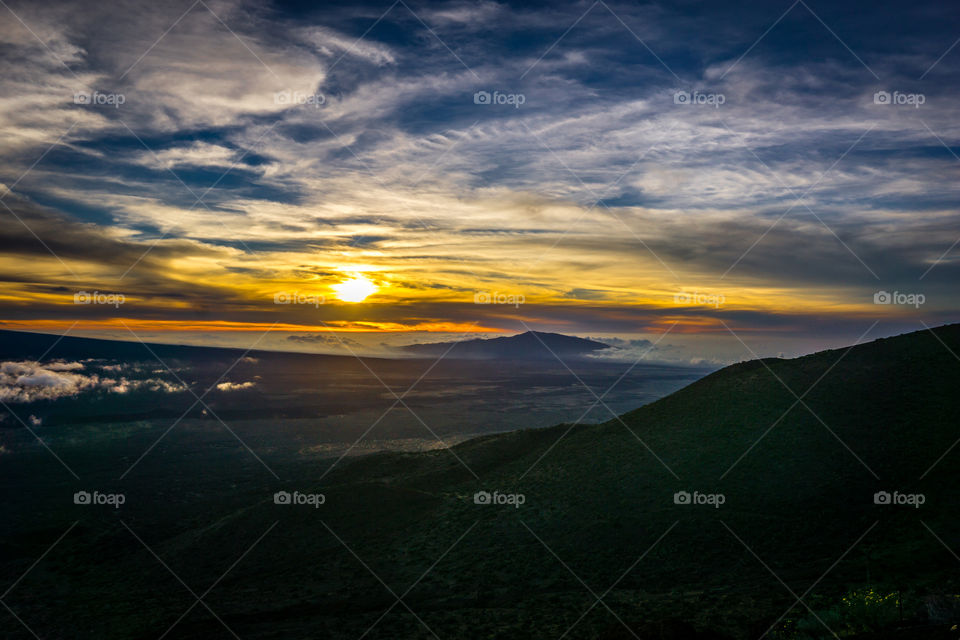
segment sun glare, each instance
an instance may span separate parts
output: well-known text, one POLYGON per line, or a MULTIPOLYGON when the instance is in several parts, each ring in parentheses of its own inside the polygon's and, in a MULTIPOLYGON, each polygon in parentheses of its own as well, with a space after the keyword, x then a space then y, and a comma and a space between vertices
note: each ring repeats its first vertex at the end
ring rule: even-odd
POLYGON ((377 286, 363 276, 356 276, 351 279, 332 286, 338 299, 345 302, 362 302, 370 295, 377 291, 377 286))

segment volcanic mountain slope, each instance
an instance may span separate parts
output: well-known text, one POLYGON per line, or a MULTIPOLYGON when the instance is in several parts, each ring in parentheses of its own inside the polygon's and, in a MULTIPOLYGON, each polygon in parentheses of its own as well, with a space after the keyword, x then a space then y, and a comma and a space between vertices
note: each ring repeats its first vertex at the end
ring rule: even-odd
POLYGON ((402 348, 403 352, 421 357, 441 357, 471 359, 540 360, 555 361, 555 357, 575 359, 598 353, 611 347, 601 342, 555 333, 528 331, 517 335, 486 339, 481 338, 461 341, 417 344, 409 345, 402 348))
MULTIPOLYGON (((74 520, 79 523, 4 599, 19 616, 44 636, 155 638, 177 622, 167 638, 231 637, 227 627, 243 638, 329 637, 334 638, 626 638, 761 637, 813 637, 852 633, 841 599, 859 588, 902 594, 906 623, 929 623, 930 602, 955 602, 958 586, 960 479, 954 445, 960 435, 960 324, 789 360, 767 359, 729 366, 655 403, 600 425, 567 425, 479 438, 446 450, 414 454, 378 454, 335 465, 295 459, 276 467, 279 483, 256 465, 221 464, 209 452, 173 466, 159 455, 146 458, 133 477, 100 489, 125 492, 127 502, 120 510, 65 506, 70 493, 96 482, 36 481, 32 506, 17 513, 16 533, 5 526, 3 576, 11 585, 74 520), (274 504, 274 491, 325 494, 323 506, 274 504), (200 595, 212 587, 199 606, 190 594, 180 580, 200 595)), ((42 474, 54 474, 56 461, 11 462, 9 486, 26 488, 42 474)), ((937 626, 882 637, 945 637, 937 626)))

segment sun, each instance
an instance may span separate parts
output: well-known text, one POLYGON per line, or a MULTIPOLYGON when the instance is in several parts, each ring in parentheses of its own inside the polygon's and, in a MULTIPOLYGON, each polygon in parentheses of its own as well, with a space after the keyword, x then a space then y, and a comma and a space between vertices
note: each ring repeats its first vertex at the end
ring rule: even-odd
POLYGON ((352 279, 344 281, 331 287, 335 292, 338 299, 345 302, 362 302, 370 295, 377 291, 378 287, 365 277, 356 274, 352 279))

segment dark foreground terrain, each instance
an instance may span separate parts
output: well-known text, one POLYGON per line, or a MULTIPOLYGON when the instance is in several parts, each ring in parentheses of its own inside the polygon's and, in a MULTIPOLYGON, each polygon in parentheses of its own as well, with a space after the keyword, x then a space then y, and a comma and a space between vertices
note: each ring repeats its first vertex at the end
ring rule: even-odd
POLYGON ((960 324, 789 360, 769 359, 730 366, 652 404, 600 425, 567 425, 481 437, 444 450, 421 453, 382 453, 340 462, 281 456, 270 461, 278 480, 240 446, 165 457, 163 443, 120 482, 118 475, 132 460, 105 462, 97 451, 66 447, 65 461, 79 473, 76 479, 47 451, 0 457, 5 495, 0 555, 6 637, 79 638, 546 638, 954 638, 960 603, 960 476, 955 445, 960 434, 960 324), (123 506, 73 504, 77 491, 123 494, 123 506))

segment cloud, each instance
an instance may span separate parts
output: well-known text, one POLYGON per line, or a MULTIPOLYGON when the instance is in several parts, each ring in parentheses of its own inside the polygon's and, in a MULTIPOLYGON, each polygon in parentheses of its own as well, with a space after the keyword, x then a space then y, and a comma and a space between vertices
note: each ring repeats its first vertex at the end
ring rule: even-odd
POLYGON ((60 367, 50 369, 36 362, 22 361, 7 361, 0 363, 0 400, 13 403, 21 403, 55 399, 60 397, 76 395, 83 391, 101 386, 101 382, 97 376, 91 376, 69 372, 60 367))
POLYGON ((172 383, 168 381, 155 378, 151 378, 139 380, 133 380, 125 378, 115 379, 106 378, 102 380, 103 387, 109 392, 123 394, 138 390, 162 393, 179 393, 187 390, 187 387, 179 383, 172 383))
POLYGON ((155 378, 137 379, 103 377, 92 373, 77 373, 85 368, 84 363, 56 361, 49 363, 41 363, 33 361, 5 361, 0 364, 0 400, 11 403, 23 403, 77 396, 81 393, 96 390, 122 394, 134 390, 143 390, 155 392, 173 393, 187 390, 183 385, 155 378))
POLYGON ((340 347, 348 346, 349 347, 358 347, 363 346, 358 342, 348 337, 329 335, 321 333, 314 333, 305 335, 292 335, 285 338, 289 341, 302 344, 311 344, 340 347))
POLYGON ((390 48, 373 41, 349 37, 326 27, 317 26, 301 30, 297 33, 302 40, 311 44, 324 56, 335 58, 347 55, 358 57, 379 66, 396 63, 396 57, 390 48))
POLYGON ((704 354, 703 345, 681 345, 656 342, 646 339, 590 338, 611 345, 612 348, 596 352, 587 356, 592 359, 607 361, 618 361, 642 364, 661 364, 715 368, 736 362, 739 358, 709 356, 704 354))
POLYGON ((490 20, 507 10, 507 6, 485 0, 477 2, 456 2, 448 3, 444 8, 428 10, 425 15, 430 22, 449 23, 456 23, 470 25, 481 24, 490 20))
POLYGON ((248 389, 253 387, 257 384, 252 381, 247 381, 242 383, 226 382, 218 383, 216 386, 217 390, 224 392, 234 391, 248 389))
MULTIPOLYGON (((14 19, 0 24, 0 152, 8 168, 0 217, 0 290, 5 318, 47 321, 138 319, 268 324, 279 319, 308 329, 324 324, 390 322, 406 328, 456 321, 512 329, 518 318, 595 331, 592 324, 662 326, 675 317, 698 327, 717 317, 704 310, 678 309, 669 302, 678 289, 724 290, 729 308, 756 327, 820 326, 826 308, 850 321, 869 313, 872 290, 917 287, 920 275, 937 263, 922 284, 932 313, 947 317, 960 303, 954 284, 960 262, 949 250, 959 224, 954 159, 958 58, 946 55, 922 83, 918 79, 953 41, 946 8, 899 7, 896 25, 912 25, 923 38, 911 38, 867 15, 854 25, 841 5, 822 14, 882 78, 881 84, 799 5, 742 61, 730 52, 745 51, 777 16, 761 3, 737 10, 709 6, 597 5, 558 42, 585 9, 577 4, 544 11, 509 2, 447 2, 418 11, 430 30, 400 4, 382 17, 383 8, 370 3, 300 12, 228 0, 193 6, 172 29, 169 8, 133 0, 118 7, 88 2, 11 3, 11 7, 47 47, 14 19), (308 290, 325 296, 344 272, 360 270, 376 280, 382 291, 360 308, 329 301, 320 309, 273 305, 275 291, 308 290), (129 299, 122 309, 71 304, 77 290, 121 291, 129 299), (477 291, 519 292, 528 300, 523 311, 470 304, 477 291), (925 92, 923 110, 873 104, 876 90, 925 92), (676 91, 721 93, 721 107, 674 103, 676 91), (523 108, 474 102, 480 91, 524 94, 523 108), (123 105, 73 104, 79 90, 124 95, 123 105), (277 101, 292 94, 323 96, 322 105, 277 101)), ((340 342, 290 336, 290 342, 338 347, 340 342)))
POLYGON ((226 169, 234 165, 238 159, 238 153, 234 150, 223 146, 198 141, 190 145, 166 149, 154 152, 145 152, 140 155, 140 161, 147 166, 165 169, 186 166, 209 167, 222 167, 226 169))
POLYGON ((80 362, 52 361, 44 365, 47 370, 52 371, 72 371, 79 370, 84 368, 84 364, 80 362))

